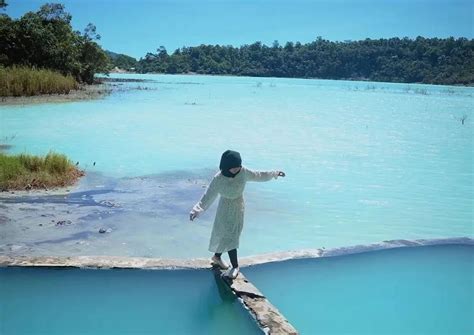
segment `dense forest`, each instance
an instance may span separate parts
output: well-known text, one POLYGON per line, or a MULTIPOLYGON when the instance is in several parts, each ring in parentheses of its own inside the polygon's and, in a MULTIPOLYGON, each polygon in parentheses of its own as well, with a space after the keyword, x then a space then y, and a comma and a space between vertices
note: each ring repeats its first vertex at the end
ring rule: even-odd
MULTIPOLYGON (((4 13, 0 13, 0 65, 5 67, 20 66, 29 68, 48 69, 60 72, 66 76, 70 76, 79 82, 93 83, 95 73, 108 71, 110 64, 110 59, 102 49, 97 42, 100 38, 96 31, 96 27, 92 24, 88 24, 83 33, 73 30, 71 23, 71 15, 65 11, 64 4, 45 4, 36 12, 28 12, 18 19, 13 19, 4 13)), ((5 1, 0 0, 0 8, 7 7, 5 1)))
POLYGON ((191 73, 248 76, 254 76, 365 80, 395 82, 442 84, 474 84, 474 40, 463 38, 429 38, 417 37, 416 39, 400 38, 338 42, 329 41, 319 37, 315 41, 305 44, 288 42, 282 47, 276 40, 271 47, 259 42, 239 47, 212 45, 202 45, 195 47, 185 47, 178 49, 169 55, 165 48, 161 47, 154 53, 150 53, 136 62, 129 58, 124 68, 143 73, 153 72, 160 73, 191 73))

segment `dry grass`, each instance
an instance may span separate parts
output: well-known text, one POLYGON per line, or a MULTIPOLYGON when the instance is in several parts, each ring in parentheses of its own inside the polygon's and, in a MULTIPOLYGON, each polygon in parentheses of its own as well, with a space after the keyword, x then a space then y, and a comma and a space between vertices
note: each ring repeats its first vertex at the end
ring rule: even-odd
POLYGON ((39 69, 24 67, 14 67, 0 67, 0 96, 4 97, 9 96, 30 96, 44 94, 53 94, 57 93, 62 94, 68 94, 70 91, 79 88, 78 84, 72 76, 65 76, 57 72, 45 69, 39 69))
POLYGON ((80 177, 84 175, 84 172, 80 170, 64 155, 51 152, 44 157, 25 154, 11 155, 0 153, 0 190, 25 190, 43 188, 47 188, 62 187, 74 184, 80 177))

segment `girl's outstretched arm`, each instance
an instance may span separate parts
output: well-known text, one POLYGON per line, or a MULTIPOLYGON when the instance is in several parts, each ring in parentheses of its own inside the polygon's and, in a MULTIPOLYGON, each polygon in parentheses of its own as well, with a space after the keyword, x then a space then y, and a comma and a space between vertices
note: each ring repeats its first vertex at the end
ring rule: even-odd
POLYGON ((245 167, 244 171, 246 175, 246 179, 247 181, 251 181, 262 182, 271 180, 273 178, 277 179, 278 175, 283 177, 285 176, 284 172, 275 170, 273 171, 257 171, 246 168, 245 167))
POLYGON ((217 197, 218 193, 216 182, 216 178, 214 177, 201 198, 198 203, 196 203, 190 213, 190 218, 191 222, 195 218, 199 216, 199 215, 210 207, 217 197))

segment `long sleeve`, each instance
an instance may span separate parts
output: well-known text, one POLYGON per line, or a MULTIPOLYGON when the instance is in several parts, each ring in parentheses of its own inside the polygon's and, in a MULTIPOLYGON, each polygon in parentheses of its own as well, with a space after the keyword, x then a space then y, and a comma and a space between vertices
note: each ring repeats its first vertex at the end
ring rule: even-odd
POLYGON ((246 168, 245 170, 246 176, 246 180, 250 181, 263 182, 271 180, 273 178, 277 179, 278 175, 278 171, 256 171, 246 168))
POLYGON ((211 182, 207 188, 205 192, 198 203, 196 203, 191 211, 191 213, 195 213, 198 215, 200 214, 209 208, 218 196, 219 192, 218 193, 216 178, 213 178, 211 182))

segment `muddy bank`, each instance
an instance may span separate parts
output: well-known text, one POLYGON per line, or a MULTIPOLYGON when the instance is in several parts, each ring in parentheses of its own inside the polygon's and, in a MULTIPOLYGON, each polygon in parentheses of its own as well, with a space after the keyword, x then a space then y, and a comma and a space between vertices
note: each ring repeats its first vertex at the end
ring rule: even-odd
POLYGON ((113 90, 113 86, 105 83, 99 83, 101 84, 87 85, 83 85, 77 90, 73 90, 66 94, 52 94, 32 96, 14 97, 0 97, 0 106, 11 105, 38 104, 36 103, 59 103, 75 101, 95 99, 101 98, 110 94, 113 90))
POLYGON ((114 92, 122 92, 132 90, 149 90, 150 88, 142 86, 137 86, 125 87, 121 85, 124 83, 132 83, 151 82, 151 80, 139 79, 132 79, 102 78, 98 78, 96 83, 92 85, 81 85, 79 89, 70 91, 68 94, 51 94, 31 96, 15 97, 0 97, 0 106, 17 105, 48 103, 60 103, 95 99, 99 99, 107 96, 114 92))

